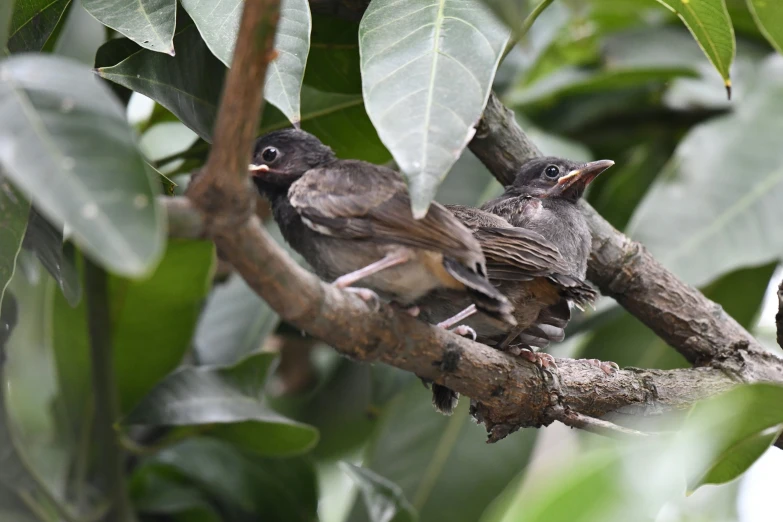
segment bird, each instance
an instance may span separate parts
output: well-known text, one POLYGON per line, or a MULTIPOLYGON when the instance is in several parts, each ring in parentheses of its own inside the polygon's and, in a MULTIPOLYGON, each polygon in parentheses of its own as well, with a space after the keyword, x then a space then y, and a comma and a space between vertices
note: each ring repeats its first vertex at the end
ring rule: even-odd
MULTIPOLYGON (((491 284, 486 275, 486 262, 479 243, 462 223, 442 205, 433 202, 424 218, 414 219, 406 184, 397 172, 389 168, 358 160, 338 159, 331 149, 310 133, 299 129, 283 129, 260 136, 254 144, 252 162, 249 166, 253 181, 258 191, 269 199, 275 219, 285 240, 306 260, 320 278, 338 287, 355 293, 368 302, 378 298, 394 302, 416 314, 415 302, 432 291, 446 289, 467 297, 469 305, 498 320, 514 326, 513 308, 506 297, 491 284), (353 287, 361 281, 362 288, 353 287)), ((449 329, 459 321, 459 317, 438 322, 438 326, 449 329)), ((455 330, 460 334, 474 333, 460 324, 455 330)))
MULTIPOLYGON (((564 337, 564 329, 570 318, 570 302, 583 306, 593 303, 597 296, 596 291, 584 281, 571 275, 570 267, 555 245, 540 234, 521 227, 514 227, 502 217, 477 208, 455 205, 446 206, 471 231, 479 242, 487 260, 487 269, 490 280, 509 300, 514 307, 515 327, 480 312, 468 316, 463 321, 477 333, 477 341, 524 357, 544 367, 554 364, 550 355, 533 353, 533 348, 544 348, 552 341, 561 341, 564 337)), ((443 290, 429 294, 417 303, 421 311, 420 318, 434 323, 465 309, 464 299, 447 290, 443 290)))

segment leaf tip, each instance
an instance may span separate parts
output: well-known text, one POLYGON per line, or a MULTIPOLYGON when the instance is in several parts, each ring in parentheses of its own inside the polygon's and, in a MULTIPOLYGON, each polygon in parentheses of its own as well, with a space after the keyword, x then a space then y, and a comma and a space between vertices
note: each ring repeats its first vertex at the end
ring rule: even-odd
POLYGON ((174 57, 176 55, 175 50, 173 46, 173 45, 166 51, 170 56, 174 57))

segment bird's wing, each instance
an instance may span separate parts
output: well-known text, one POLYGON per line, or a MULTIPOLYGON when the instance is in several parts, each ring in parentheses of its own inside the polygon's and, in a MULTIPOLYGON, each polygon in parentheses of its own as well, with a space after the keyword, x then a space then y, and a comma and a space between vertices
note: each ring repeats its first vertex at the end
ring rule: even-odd
POLYGON ((328 166, 309 171, 289 188, 289 200, 308 226, 321 233, 337 237, 370 239, 378 241, 391 242, 440 252, 465 264, 473 269, 477 263, 483 266, 483 258, 479 244, 465 227, 443 206, 433 203, 425 217, 418 220, 413 218, 406 186, 397 173, 387 168, 359 161, 344 160, 328 166))
POLYGON ((524 281, 537 277, 544 277, 556 274, 567 274, 569 270, 557 247, 538 233, 526 229, 515 227, 508 228, 482 227, 475 231, 474 236, 478 239, 487 260, 488 275, 491 279, 524 281))

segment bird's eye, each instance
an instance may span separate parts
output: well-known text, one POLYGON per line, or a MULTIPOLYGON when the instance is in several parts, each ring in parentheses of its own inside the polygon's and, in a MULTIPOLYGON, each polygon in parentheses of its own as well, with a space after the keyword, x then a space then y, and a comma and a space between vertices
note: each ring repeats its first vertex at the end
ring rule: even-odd
POLYGON ((270 163, 277 159, 278 155, 278 151, 275 147, 271 147, 271 146, 264 149, 262 153, 262 158, 265 162, 270 163))
POLYGON ((549 165, 545 170, 545 173, 547 177, 552 178, 557 178, 560 172, 558 167, 553 165, 549 165))

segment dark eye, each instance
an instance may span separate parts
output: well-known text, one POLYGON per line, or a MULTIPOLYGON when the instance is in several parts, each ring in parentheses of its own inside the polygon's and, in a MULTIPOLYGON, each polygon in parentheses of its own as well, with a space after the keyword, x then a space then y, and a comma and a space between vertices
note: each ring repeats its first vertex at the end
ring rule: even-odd
POLYGON ((560 172, 558 167, 553 165, 549 165, 545 170, 545 174, 550 178, 557 178, 560 172))
POLYGON ((271 147, 271 146, 264 149, 262 153, 262 158, 265 162, 270 163, 274 161, 278 156, 278 151, 275 147, 271 147))

